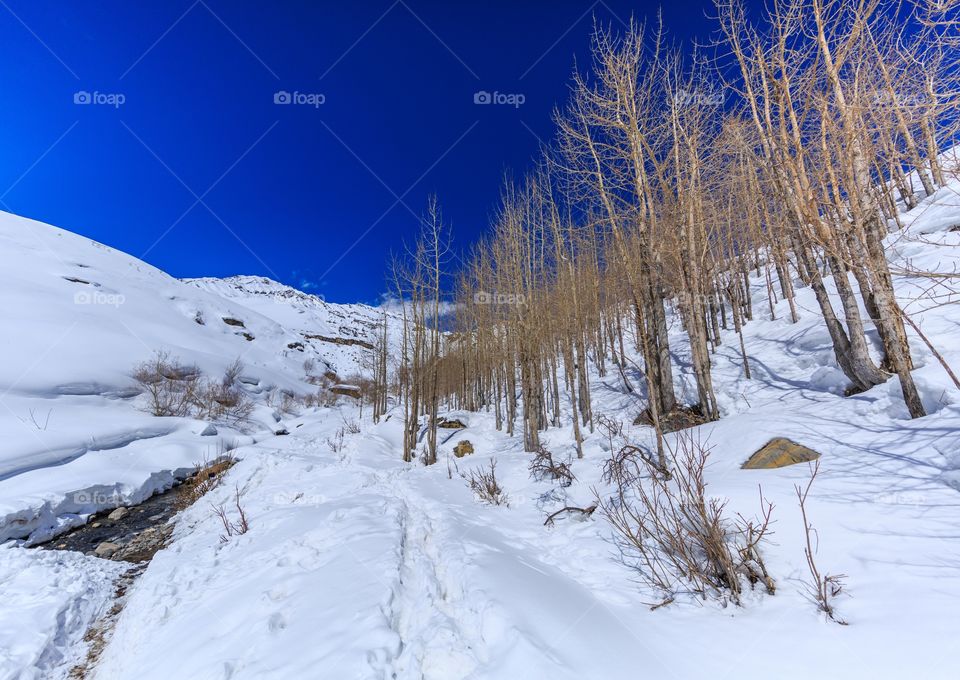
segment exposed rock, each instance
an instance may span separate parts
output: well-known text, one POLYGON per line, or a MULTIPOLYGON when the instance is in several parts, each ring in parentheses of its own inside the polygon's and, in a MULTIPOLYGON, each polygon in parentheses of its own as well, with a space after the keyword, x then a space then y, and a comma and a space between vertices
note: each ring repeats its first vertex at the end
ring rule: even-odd
POLYGON ((336 385, 330 388, 332 393, 355 398, 360 398, 362 395, 361 389, 357 386, 341 384, 340 385, 336 385))
POLYGON ((742 465, 742 469, 770 469, 783 467, 800 463, 813 461, 820 457, 819 453, 788 439, 779 437, 771 440, 754 454, 742 465))
POLYGON ((274 431, 274 435, 278 436, 282 436, 289 435, 289 432, 287 428, 280 428, 274 431))
POLYGON ((244 328, 245 326, 244 322, 240 320, 233 318, 225 317, 221 320, 226 324, 232 326, 244 328))
POLYGON ((121 547, 117 544, 112 542, 102 542, 97 547, 94 552, 97 557, 108 558, 112 556, 121 547))
POLYGON ((474 448, 472 444, 469 440, 462 440, 456 444, 453 450, 455 457, 460 458, 470 454, 474 453, 474 448))
POLYGON ((360 346, 370 350, 374 349, 374 345, 367 341, 355 338, 333 337, 311 334, 305 334, 304 337, 309 340, 316 340, 329 343, 348 346, 360 346))
POLYGON ((107 517, 108 520, 113 521, 117 521, 121 519, 128 514, 129 510, 124 507, 118 507, 110 513, 107 517))
POLYGON ((212 424, 207 424, 207 426, 200 432, 200 436, 214 436, 218 434, 217 428, 212 424))
POLYGON ((463 429, 468 426, 459 419, 449 419, 442 417, 438 419, 437 425, 439 428, 452 429, 463 429))
MULTIPOLYGON (((703 416, 696 405, 690 406, 679 406, 667 413, 659 414, 660 425, 665 433, 675 432, 707 423, 709 419, 703 416)), ((653 421, 648 407, 636 417, 633 424, 653 426, 653 421)))

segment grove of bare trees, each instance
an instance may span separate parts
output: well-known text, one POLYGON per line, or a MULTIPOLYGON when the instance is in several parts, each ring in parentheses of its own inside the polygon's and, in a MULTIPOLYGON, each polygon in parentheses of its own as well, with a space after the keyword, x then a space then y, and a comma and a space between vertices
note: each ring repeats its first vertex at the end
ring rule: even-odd
POLYGON ((583 434, 597 425, 591 397, 591 364, 602 379, 610 375, 643 404, 641 416, 657 433, 659 466, 666 468, 662 433, 721 416, 711 372, 716 346, 735 335, 744 378, 751 379, 750 347, 742 331, 756 315, 797 322, 796 287, 810 287, 851 395, 896 377, 911 418, 926 415, 913 378, 908 323, 895 294, 886 248, 902 212, 943 186, 949 171, 941 156, 957 132, 956 49, 960 2, 933 0, 921 5, 882 0, 772 0, 763 16, 750 17, 739 0, 717 0, 717 43, 691 52, 671 45, 663 28, 631 23, 625 30, 595 28, 592 65, 573 74, 569 100, 555 111, 556 134, 526 177, 507 178, 488 235, 473 247, 456 277, 457 332, 441 334, 439 321, 448 238, 435 201, 431 201, 420 242, 394 270, 397 292, 404 300, 405 332, 396 388, 408 419, 404 455, 410 461, 425 423, 424 458, 436 462, 436 418, 439 406, 494 412, 497 427, 522 437, 526 451, 540 451, 543 430, 568 427, 579 455, 583 434), (762 282, 767 300, 751 292, 751 277, 762 282))

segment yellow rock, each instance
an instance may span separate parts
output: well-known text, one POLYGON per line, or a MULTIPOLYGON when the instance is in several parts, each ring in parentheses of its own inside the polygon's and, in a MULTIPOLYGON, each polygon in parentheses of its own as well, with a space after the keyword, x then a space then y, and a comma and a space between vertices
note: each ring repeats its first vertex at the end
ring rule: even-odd
POLYGON ((770 469, 783 467, 800 463, 813 461, 820 457, 820 454, 804 446, 785 438, 777 438, 773 439, 756 452, 742 465, 742 469, 770 469))
POLYGON ((467 440, 462 440, 455 446, 453 450, 455 457, 460 458, 470 454, 474 453, 474 448, 471 442, 467 440))

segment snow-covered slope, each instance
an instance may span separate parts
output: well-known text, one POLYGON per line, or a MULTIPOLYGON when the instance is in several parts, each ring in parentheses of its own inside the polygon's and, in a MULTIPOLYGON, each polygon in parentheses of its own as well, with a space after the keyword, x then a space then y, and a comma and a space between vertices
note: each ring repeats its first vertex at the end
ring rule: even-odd
MULTIPOLYGON (((238 358, 243 362, 242 386, 254 400, 265 402, 279 390, 302 394, 317 390, 305 381, 304 361, 312 358, 317 374, 332 369, 343 377, 359 371, 365 346, 330 343, 329 338, 365 342, 379 316, 375 309, 361 305, 338 307, 267 280, 242 277, 221 282, 209 279, 186 284, 129 255, 64 230, 0 212, 0 302, 5 330, 0 336, 0 423, 5 436, 0 448, 0 540, 33 534, 36 539, 59 527, 78 522, 91 510, 140 499, 172 482, 204 458, 216 455, 216 442, 198 435, 206 424, 178 418, 155 418, 144 412, 130 375, 135 365, 161 350, 216 377, 238 358)), ((267 416, 242 428, 252 435, 274 424, 267 416)), ((241 435, 228 427, 221 434, 241 435)))
MULTIPOLYGON (((930 415, 914 422, 906 416, 895 379, 864 394, 847 398, 810 290, 798 290, 799 323, 788 323, 786 302, 768 319, 763 276, 753 278, 755 318, 744 331, 754 378, 744 378, 737 339, 730 331, 714 357, 714 378, 725 418, 697 429, 714 450, 707 474, 710 494, 728 500, 728 511, 751 517, 759 511, 758 486, 774 505, 774 536, 764 552, 777 594, 749 593, 742 608, 681 597, 670 606, 649 610, 658 595, 644 590, 633 571, 620 560, 603 516, 544 527, 544 516, 566 505, 583 507, 612 492, 600 475, 611 448, 605 433, 586 433, 583 460, 576 460, 568 428, 545 431, 546 446, 570 463, 577 479, 569 488, 531 479, 521 442, 495 430, 491 413, 464 414, 468 429, 444 434, 440 465, 425 467, 400 463, 401 424, 397 416, 376 426, 364 421, 339 452, 327 443, 351 412, 320 414, 271 450, 251 450, 230 476, 248 488, 248 510, 255 519, 250 533, 220 545, 216 520, 198 506, 189 510, 172 549, 160 554, 136 586, 96 675, 99 680, 172 677, 472 679, 545 678, 852 678, 955 677, 950 638, 960 586, 956 479, 960 465, 960 399, 944 370, 915 335, 916 378, 930 415), (807 597, 803 529, 793 487, 810 479, 806 465, 770 470, 740 470, 740 464, 774 435, 789 437, 822 452, 822 469, 807 506, 818 534, 817 562, 826 573, 846 574, 846 594, 836 602, 847 627, 826 621, 807 597), (481 505, 457 473, 485 466, 493 459, 510 507, 481 505), (453 463, 451 450, 460 439, 470 439, 477 453, 453 463)), ((958 262, 960 200, 949 188, 904 218, 909 228, 890 237, 894 266, 950 272, 958 262)), ((960 366, 960 347, 952 339, 960 314, 954 306, 918 295, 930 280, 901 274, 896 281, 902 300, 951 365, 960 366)), ((593 373, 594 410, 624 422, 631 441, 650 442, 650 429, 629 424, 643 400, 624 391, 617 376, 593 373)), ((678 326, 671 337, 681 365, 688 350, 678 326)), ((678 370, 678 389, 692 389, 691 376, 678 370)))
MULTIPOLYGON (((610 525, 601 513, 544 526, 544 516, 566 506, 584 507, 613 493, 601 475, 614 443, 601 431, 585 432, 584 459, 575 458, 570 428, 550 428, 542 438, 557 457, 569 461, 576 479, 569 487, 531 478, 521 441, 496 430, 492 413, 457 414, 468 427, 443 433, 438 466, 405 465, 399 457, 403 426, 400 408, 375 425, 349 404, 283 416, 290 436, 255 433, 240 439, 239 462, 205 501, 230 504, 239 487, 251 530, 222 542, 223 526, 204 501, 183 512, 169 547, 161 551, 130 590, 116 628, 91 676, 95 680, 164 680, 168 678, 437 680, 699 678, 954 678, 956 673, 952 638, 960 589, 960 394, 937 359, 912 330, 915 377, 930 416, 909 420, 895 380, 848 398, 812 293, 798 287, 799 322, 790 324, 785 301, 769 319, 763 275, 752 278, 755 317, 744 329, 752 379, 745 378, 736 335, 729 331, 713 357, 713 377, 724 418, 695 431, 711 448, 707 494, 726 500, 729 514, 757 515, 760 488, 775 507, 772 541, 762 549, 777 593, 749 592, 741 608, 679 594, 675 603, 650 611, 657 599, 618 556, 610 525), (835 603, 847 627, 827 621, 808 599, 804 533, 794 488, 810 479, 807 466, 743 471, 741 462, 774 436, 789 437, 822 453, 822 469, 806 506, 817 532, 816 561, 825 573, 846 574, 846 592, 835 603), (460 475, 493 462, 510 506, 480 505, 460 475), (451 450, 463 438, 472 441, 476 453, 456 461, 451 450)), ((49 462, 0 482, 0 496, 9 507, 32 508, 48 499, 51 506, 33 528, 66 521, 61 489, 82 488, 93 482, 143 489, 143 477, 195 459, 203 444, 198 421, 147 417, 128 396, 128 366, 160 345, 217 372, 241 353, 259 398, 273 385, 299 389, 308 352, 286 346, 307 334, 362 338, 378 312, 362 307, 338 307, 260 278, 176 281, 136 260, 43 225, 6 216, 0 222, 5 258, 26 261, 10 285, 20 340, 4 339, 21 370, 44 363, 42 376, 2 382, 12 447, 1 449, 0 464, 21 465, 50 456, 49 442, 81 437, 83 453, 57 468, 49 462), (95 286, 139 299, 140 309, 73 307, 72 286, 95 286), (80 351, 58 353, 54 330, 65 333, 73 323, 78 345, 94 353, 85 366, 80 351), (135 350, 116 337, 121 319, 148 340, 135 350), (87 265, 84 285, 61 278, 77 262, 87 265), (96 354, 98 343, 111 343, 115 356, 96 354), (221 323, 224 317, 243 319, 244 329, 221 323)), ((109 606, 113 565, 102 560, 0 547, 0 679, 63 678, 90 620, 109 606)), ((891 235, 889 246, 900 301, 951 366, 960 368, 959 309, 951 290, 911 271, 957 272, 960 259, 960 186, 954 184, 902 217, 906 228, 891 235)), ((622 421, 629 441, 650 443, 650 428, 631 424, 644 399, 625 391, 617 375, 591 372, 594 412, 622 421)), ((322 341, 331 361, 353 361, 358 345, 322 341)), ((671 339, 679 367, 690 363, 683 333, 675 321, 671 339)), ((692 377, 682 368, 675 373, 679 393, 692 394, 692 377)), ((257 422, 272 422, 263 405, 257 422)))

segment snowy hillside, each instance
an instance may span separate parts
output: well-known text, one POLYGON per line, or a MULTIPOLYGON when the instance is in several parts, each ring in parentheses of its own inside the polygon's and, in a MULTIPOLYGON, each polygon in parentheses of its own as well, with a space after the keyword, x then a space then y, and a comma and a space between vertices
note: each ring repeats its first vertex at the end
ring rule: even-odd
MULTIPOLYGON (((318 297, 262 277, 236 276, 222 279, 213 278, 185 279, 185 282, 228 300, 235 301, 298 334, 308 353, 342 376, 355 373, 362 368, 364 352, 375 342, 377 326, 385 320, 382 310, 360 304, 331 304, 318 297)), ((387 313, 390 344, 398 341, 398 334, 401 328, 401 319, 395 313, 387 313)))
MULTIPOLYGON (((364 345, 334 345, 334 339, 365 343, 380 315, 375 309, 356 304, 341 308, 259 278, 256 287, 236 287, 252 278, 184 283, 131 256, 57 228, 4 213, 0 215, 0 297, 6 331, 0 337, 0 393, 4 394, 0 422, 6 437, 0 451, 0 539, 47 535, 52 528, 78 522, 90 510, 139 499, 169 484, 216 448, 216 442, 198 435, 207 424, 184 419, 156 418, 145 413, 131 376, 134 366, 161 350, 211 376, 218 376, 238 358, 244 366, 240 382, 253 400, 262 405, 280 390, 299 395, 317 391, 306 379, 305 360, 314 361, 313 373, 333 371, 343 378, 359 372, 364 345)), ((240 429, 223 428, 223 435, 251 436, 276 424, 265 405, 259 419, 240 429)))
MULTIPOLYGON (((423 679, 590 678, 955 678, 951 638, 960 588, 960 398, 941 364, 915 335, 916 379, 930 416, 909 420, 895 380, 848 398, 810 289, 798 289, 799 323, 789 324, 784 301, 768 318, 763 276, 752 278, 757 316, 745 329, 753 378, 745 379, 736 335, 729 331, 712 361, 723 419, 697 429, 712 450, 707 476, 709 495, 728 500, 730 512, 757 515, 760 490, 774 505, 774 534, 765 555, 777 593, 749 592, 742 607, 688 599, 651 611, 655 599, 619 557, 602 514, 543 523, 564 506, 586 507, 612 492, 601 473, 616 442, 598 429, 586 435, 583 460, 575 459, 570 431, 555 428, 543 433, 548 448, 570 465, 575 479, 569 486, 533 478, 521 442, 495 429, 493 413, 456 413, 467 427, 442 432, 440 464, 428 467, 401 462, 402 413, 397 409, 376 426, 347 399, 333 408, 298 409, 281 417, 288 436, 273 436, 277 424, 265 397, 275 388, 306 392, 304 358, 316 358, 347 374, 363 345, 306 338, 310 335, 367 340, 380 312, 369 307, 334 305, 267 280, 251 277, 178 281, 135 259, 58 229, 3 214, 0 223, 5 280, 0 292, 7 317, 0 371, 5 439, 0 455, 0 530, 4 539, 46 535, 56 525, 82 522, 97 504, 76 502, 77 491, 121 492, 120 503, 132 503, 190 470, 209 448, 199 420, 147 416, 131 393, 130 369, 161 348, 218 375, 239 355, 245 366, 242 383, 258 401, 251 424, 242 430, 221 424, 217 439, 236 438, 238 460, 221 485, 180 515, 170 543, 118 600, 112 587, 122 564, 65 551, 35 551, 13 541, 0 548, 0 678, 62 678, 90 652, 84 630, 116 604, 104 645, 86 676, 97 680, 319 678, 423 679), (793 487, 810 479, 807 465, 743 471, 740 464, 772 437, 787 437, 821 453, 822 468, 807 505, 818 535, 817 562, 829 573, 845 574, 846 588, 837 605, 846 627, 827 621, 808 599, 803 526, 793 487), (461 476, 494 462, 507 504, 481 504, 461 476), (250 531, 222 538, 225 526, 210 508, 241 495, 250 531), (476 452, 456 460, 451 451, 465 439, 476 452)), ((902 272, 907 269, 953 272, 960 263, 960 202, 954 187, 944 189, 903 218, 908 228, 889 237, 901 300, 949 365, 960 368, 960 348, 954 339, 960 313, 948 294, 927 295, 928 281, 902 272)), ((624 423, 623 440, 650 443, 650 428, 631 424, 643 405, 612 373, 603 378, 591 369, 595 411, 624 423)), ((684 364, 683 334, 673 318, 673 347, 684 364)), ((689 375, 677 373, 678 393, 693 390, 689 375)))

